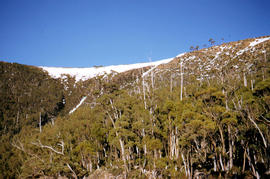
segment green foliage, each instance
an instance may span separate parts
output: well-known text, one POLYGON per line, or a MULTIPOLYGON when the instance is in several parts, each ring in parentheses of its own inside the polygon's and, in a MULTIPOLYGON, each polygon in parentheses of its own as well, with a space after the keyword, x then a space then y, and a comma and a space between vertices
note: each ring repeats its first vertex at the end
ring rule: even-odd
POLYGON ((256 96, 261 96, 265 95, 269 96, 270 94, 270 78, 265 79, 264 81, 260 81, 257 85, 256 83, 256 88, 254 90, 254 94, 255 92, 256 96))
MULTIPOLYGON (((69 76, 61 81, 52 79, 38 68, 14 64, 0 63, 1 84, 0 121, 1 142, 0 151, 0 171, 4 178, 56 177, 65 176, 69 178, 89 176, 97 177, 108 176, 121 176, 129 178, 145 178, 149 177, 172 178, 193 178, 197 175, 208 177, 223 176, 233 177, 254 176, 257 170, 262 178, 270 162, 269 150, 270 138, 270 94, 269 61, 260 59, 261 55, 244 55, 240 57, 245 60, 231 59, 229 55, 223 54, 219 63, 227 63, 220 69, 213 69, 206 72, 200 69, 199 63, 186 64, 185 69, 192 69, 193 74, 186 72, 184 76, 183 100, 180 101, 180 78, 172 76, 173 72, 162 71, 152 79, 145 77, 143 86, 139 76, 142 72, 138 70, 130 71, 123 74, 117 74, 99 77, 83 82, 75 83, 75 79, 69 76), (79 101, 83 96, 87 96, 87 102, 73 113, 67 114, 79 101), (42 132, 39 131, 38 124, 40 117, 42 118, 42 132), (234 74, 233 65, 239 65, 239 71, 234 74), (243 75, 251 84, 243 85, 243 75), (252 67, 246 68, 246 62, 254 62, 252 67)), ((200 51, 192 52, 204 62, 206 55, 200 51)), ((212 53, 207 57, 216 58, 212 53)), ((208 41, 213 45, 214 39, 208 41)), ((173 68, 180 69, 176 64, 173 68)))
POLYGON ((5 177, 12 177, 17 176, 20 172, 20 166, 24 158, 20 158, 20 154, 16 153, 16 150, 10 150, 13 148, 10 143, 14 135, 21 132, 22 128, 26 128, 31 130, 38 126, 40 114, 41 115, 42 125, 44 125, 49 122, 51 118, 55 117, 64 107, 62 100, 64 96, 62 92, 62 86, 59 81, 51 78, 39 68, 35 67, 22 65, 14 63, 15 64, 0 62, 0 124, 1 146, 1 153, 0 162, 4 164, 0 166, 0 173, 5 177), (16 167, 16 171, 12 169, 16 167))

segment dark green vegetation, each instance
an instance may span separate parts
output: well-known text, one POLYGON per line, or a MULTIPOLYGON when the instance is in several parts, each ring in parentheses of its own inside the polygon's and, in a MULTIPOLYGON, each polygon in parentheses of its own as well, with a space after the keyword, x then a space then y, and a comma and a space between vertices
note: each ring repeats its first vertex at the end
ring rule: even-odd
POLYGON ((58 91, 61 89, 60 83, 52 79, 38 68, 25 66, 17 64, 1 63, 0 64, 0 99, 0 132, 1 136, 0 157, 1 161, 0 166, 0 173, 6 176, 14 176, 17 171, 12 170, 18 168, 23 160, 19 158, 19 153, 11 147, 11 141, 13 136, 29 130, 30 126, 33 130, 38 126, 39 118, 40 116, 42 124, 46 123, 50 117, 58 114, 62 107, 61 101, 62 97, 62 93, 58 91))
MULTIPOLYGON (((216 58, 210 53, 217 49, 212 47, 206 54, 201 51, 194 51, 181 58, 175 58, 173 62, 153 71, 143 78, 140 77, 141 71, 137 70, 105 78, 101 77, 78 83, 74 87, 74 79, 68 78, 67 82, 52 79, 46 74, 41 72, 38 68, 14 64, 1 63, 1 109, 0 113, 1 123, 1 171, 2 177, 17 177, 26 178, 48 176, 56 177, 61 176, 81 178, 85 176, 94 176, 97 171, 103 171, 115 176, 125 176, 129 178, 166 177, 176 178, 211 177, 266 177, 270 166, 270 46, 268 42, 257 46, 255 52, 246 52, 236 57, 221 54, 219 58, 219 68, 212 67, 207 71, 200 71, 206 66, 206 62, 201 66, 199 61, 216 58), (69 116, 68 111, 77 104, 82 96, 87 96, 86 103, 69 116), (183 61, 194 55, 195 59, 183 61), (178 73, 184 71, 183 75, 178 73), (40 118, 42 124, 40 129, 40 118)), ((231 44, 236 51, 229 54, 236 53, 240 49, 235 44, 231 44)), ((247 43, 243 41, 240 45, 247 43)))
MULTIPOLYGON (((0 172, 3 177, 10 177, 19 176, 20 172, 20 167, 25 158, 16 150, 16 145, 13 141, 16 136, 23 136, 29 134, 32 132, 42 131, 42 127, 49 122, 53 122, 55 117, 63 115, 71 108, 72 102, 69 102, 69 105, 65 106, 64 101, 75 101, 78 96, 74 95, 71 97, 67 97, 71 90, 78 94, 79 87, 78 89, 70 88, 69 92, 64 90, 60 80, 53 79, 39 68, 30 66, 0 62, 0 133, 1 137, 0 154, 0 172)), ((70 85, 73 85, 72 79, 69 79, 70 85)))

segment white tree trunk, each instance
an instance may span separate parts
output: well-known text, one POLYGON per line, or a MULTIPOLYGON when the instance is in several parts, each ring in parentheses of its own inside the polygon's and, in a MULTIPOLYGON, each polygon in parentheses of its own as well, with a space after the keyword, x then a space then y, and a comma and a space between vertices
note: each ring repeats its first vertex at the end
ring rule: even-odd
POLYGON ((254 120, 249 116, 248 117, 250 120, 258 130, 262 138, 265 148, 267 148, 267 143, 263 135, 263 134, 258 126, 254 120))
MULTIPOLYGON (((116 136, 119 137, 120 148, 121 148, 122 159, 126 168, 127 170, 128 168, 127 167, 125 153, 124 143, 118 133, 117 130, 116 131, 116 136)), ((114 129, 117 129, 116 128, 115 123, 113 119, 109 113, 107 112, 108 115, 111 120, 111 121, 113 125, 114 129)))
POLYGON ((77 179, 78 178, 76 174, 69 164, 67 162, 66 164, 71 172, 72 172, 75 179, 77 179))
POLYGON ((180 62, 180 66, 181 80, 181 84, 180 95, 180 99, 182 102, 183 94, 183 62, 180 62))
POLYGON ((217 167, 216 158, 214 155, 213 159, 214 169, 215 173, 217 171, 217 167))
POLYGON ((151 79, 152 89, 154 89, 154 73, 152 69, 151 74, 151 79))
POLYGON ((170 80, 170 91, 172 94, 172 81, 173 83, 172 79, 172 75, 171 73, 170 80))
POLYGON ((39 124, 40 134, 42 132, 41 119, 41 113, 40 111, 39 120, 39 124))
POLYGON ((184 164, 185 172, 185 173, 188 178, 188 169, 184 156, 182 152, 181 156, 184 164))
POLYGON ((143 93, 144 105, 145 109, 147 109, 146 102, 145 88, 145 84, 144 77, 142 82, 143 88, 143 93))
POLYGON ((247 83, 246 74, 244 72, 244 86, 247 87, 247 83))
POLYGON ((228 130, 229 144, 229 170, 232 169, 233 165, 233 150, 232 141, 231 128, 229 124, 228 126, 228 130))
POLYGON ((223 172, 225 170, 224 167, 222 159, 221 152, 219 155, 221 168, 223 172))

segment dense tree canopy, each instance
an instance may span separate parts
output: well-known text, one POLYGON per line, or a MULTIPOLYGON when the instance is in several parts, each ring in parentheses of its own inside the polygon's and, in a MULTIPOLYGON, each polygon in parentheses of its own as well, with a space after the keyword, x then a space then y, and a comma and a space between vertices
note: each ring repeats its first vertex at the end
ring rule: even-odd
POLYGON ((16 177, 27 178, 47 176, 55 177, 64 176, 72 178, 95 177, 101 170, 109 175, 136 178, 158 177, 167 178, 193 178, 198 176, 211 177, 221 176, 226 177, 267 177, 270 165, 270 60, 262 55, 244 56, 246 62, 253 59, 254 64, 248 71, 245 65, 238 67, 242 72, 234 73, 231 67, 236 62, 231 62, 220 71, 211 70, 206 78, 199 73, 185 73, 187 67, 180 64, 180 60, 175 64, 175 68, 181 68, 178 72, 167 71, 160 75, 151 74, 147 77, 139 78, 140 71, 133 72, 123 75, 100 77, 84 82, 75 83, 74 79, 68 76, 65 80, 59 81, 51 78, 45 73, 34 67, 28 67, 16 64, 1 63, 1 91, 0 120, 1 144, 0 164, 3 177, 16 177), (78 103, 82 96, 87 96, 86 102, 73 113, 68 114, 69 110, 78 103))

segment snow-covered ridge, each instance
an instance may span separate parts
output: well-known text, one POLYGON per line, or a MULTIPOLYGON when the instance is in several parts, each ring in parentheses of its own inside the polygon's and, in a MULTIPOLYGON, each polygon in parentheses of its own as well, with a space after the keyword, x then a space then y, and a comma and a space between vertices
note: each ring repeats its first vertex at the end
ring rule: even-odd
POLYGON ((81 68, 74 68, 54 67, 46 67, 42 66, 39 68, 41 68, 49 73, 49 75, 53 77, 54 78, 60 78, 62 75, 67 74, 75 77, 76 81, 77 82, 81 80, 84 81, 93 77, 106 74, 109 74, 113 72, 117 72, 119 73, 135 69, 137 69, 145 67, 156 67, 161 64, 169 63, 173 58, 168 58, 170 59, 159 60, 159 61, 143 63, 139 63, 127 65, 115 65, 103 67, 99 67, 81 68))
MULTIPOLYGON (((143 77, 147 76, 150 72, 156 69, 159 65, 168 63, 173 60, 173 58, 169 58, 167 59, 159 60, 159 61, 143 63, 139 63, 127 65, 115 65, 103 67, 78 68, 74 68, 54 67, 45 67, 41 66, 42 69, 48 72, 51 77, 56 78, 61 78, 63 74, 64 75, 67 74, 73 77, 75 77, 76 82, 80 81, 80 80, 84 81, 91 78, 102 75, 107 74, 114 72, 120 73, 131 70, 145 67, 149 67, 151 68, 147 71, 143 73, 143 77)), ((241 55, 245 52, 256 48, 254 47, 263 42, 270 40, 270 37, 265 37, 263 38, 257 38, 250 42, 249 45, 242 49, 237 52, 235 57, 234 58, 241 55)), ((216 54, 213 60, 212 58, 211 64, 215 64, 214 63, 219 57, 222 53, 227 53, 225 54, 229 55, 229 52, 224 52, 225 48, 227 50, 233 48, 230 46, 219 46, 216 48, 221 48, 216 53, 216 54)), ((182 58, 185 54, 189 54, 187 53, 183 53, 178 55, 175 57, 182 58)), ((193 57, 191 57, 187 59, 184 60, 187 61, 193 57)), ((203 51, 207 51, 210 49, 206 49, 203 51)), ((195 57, 194 55, 193 60, 195 57)))
POLYGON ((270 40, 270 37, 265 37, 267 38, 256 39, 252 42, 251 42, 249 46, 252 47, 254 47, 256 45, 268 40, 270 40))
POLYGON ((250 42, 249 46, 237 52, 237 54, 238 56, 243 54, 245 52, 252 49, 253 48, 255 48, 253 47, 259 44, 268 40, 270 40, 270 37, 267 37, 263 38, 255 39, 254 41, 250 42))

